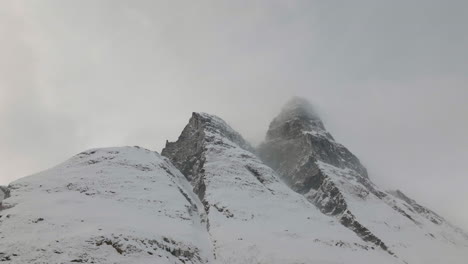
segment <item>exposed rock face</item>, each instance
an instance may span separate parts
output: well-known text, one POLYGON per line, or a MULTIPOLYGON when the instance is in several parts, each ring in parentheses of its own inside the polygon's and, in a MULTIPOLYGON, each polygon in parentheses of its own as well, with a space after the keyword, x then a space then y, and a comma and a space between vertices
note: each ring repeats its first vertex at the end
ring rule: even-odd
POLYGON ((343 146, 335 141, 329 132, 327 132, 321 120, 315 112, 311 104, 302 98, 293 98, 283 109, 279 116, 273 120, 267 133, 266 142, 260 146, 259 153, 263 160, 280 174, 283 180, 294 190, 303 194, 325 214, 339 217, 341 223, 353 231, 364 240, 371 242, 388 251, 387 246, 369 230, 357 221, 353 213, 349 210, 345 199, 339 188, 335 184, 320 168, 319 161, 343 169, 349 169, 355 172, 353 176, 362 181, 368 181, 367 170, 353 154, 343 146))
POLYGON ((4 186, 0 186, 0 202, 4 199, 8 198, 10 196, 10 192, 8 188, 9 187, 4 186))
POLYGON ((399 191, 383 191, 370 180, 366 170, 352 153, 334 140, 310 105, 304 99, 295 98, 272 123, 265 142, 258 151, 269 166, 258 158, 249 144, 225 122, 218 117, 202 113, 194 113, 176 143, 167 142, 162 154, 137 147, 95 149, 83 152, 51 169, 13 182, 7 187, 0 187, 0 261, 9 263, 87 263, 239 264, 353 263, 412 264, 465 264, 468 257, 468 234, 453 226, 440 216, 399 191))
POLYGON ((443 223, 445 220, 440 216, 439 215, 423 206, 419 205, 416 201, 408 197, 402 192, 399 190, 395 190, 397 191, 390 191, 389 193, 402 200, 412 207, 412 209, 419 214, 425 217, 429 220, 435 224, 439 225, 443 223))
MULTIPOLYGON (((370 180, 366 169, 360 162, 358 158, 342 145, 336 142, 330 133, 326 131, 323 123, 309 102, 300 98, 294 98, 285 106, 280 114, 271 123, 264 143, 259 146, 258 153, 265 163, 277 171, 284 182, 297 192, 302 194, 324 214, 336 217, 343 225, 354 232, 365 241, 373 243, 393 255, 406 255, 390 233, 397 232, 403 242, 405 234, 403 228, 412 225, 415 230, 431 224, 443 225, 444 229, 439 231, 444 240, 451 242, 460 240, 463 235, 456 234, 455 229, 442 218, 433 212, 419 205, 414 201, 398 191, 391 194, 381 190, 370 180), (389 225, 395 226, 399 230, 390 230, 389 225), (454 235, 448 239, 447 233, 454 235), (377 217, 371 214, 382 214, 377 217), (446 233, 445 228, 451 230, 446 233), (376 209, 373 213, 368 211, 376 209)), ((419 236, 422 234, 413 234, 411 236, 419 236)))
POLYGON ((4 186, 0 186, 0 210, 4 209, 3 208, 2 204, 2 200, 3 200, 10 197, 10 189, 9 191, 8 187, 4 186))
POLYGON ((241 148, 250 151, 254 149, 244 140, 240 134, 235 131, 223 120, 217 117, 203 113, 197 113, 193 112, 188 124, 184 129, 176 142, 166 142, 166 147, 162 150, 161 155, 168 157, 172 162, 186 177, 193 184, 195 193, 199 196, 200 200, 204 201, 205 189, 206 189, 204 177, 204 164, 206 160, 206 148, 207 144, 218 145, 226 144, 223 139, 229 140, 241 148))
MULTIPOLYGON (((338 221, 322 214, 302 196, 286 186, 272 169, 264 165, 252 152, 250 145, 236 132, 218 117, 195 112, 177 141, 172 143, 168 142, 162 154, 170 159, 185 175, 202 201, 208 215, 209 225, 209 232, 214 243, 214 254, 218 263, 305 263, 333 261, 339 261, 344 255, 320 257, 320 252, 332 252, 336 246, 348 248, 345 258, 351 262, 358 262, 362 253, 369 255, 369 260, 386 263, 398 263, 397 259, 390 256, 379 248, 362 241, 351 232, 340 225, 338 221), (268 241, 273 241, 282 247, 280 251, 268 241), (340 238, 336 237, 336 232, 341 233, 340 238), (304 231, 312 228, 313 232, 304 231)), ((348 217, 342 217, 342 221, 349 221, 347 225, 362 229, 349 212, 344 212, 348 217)))
POLYGON ((327 132, 321 120, 307 101, 301 98, 293 98, 283 109, 283 110, 271 123, 266 138, 267 143, 260 148, 261 154, 274 169, 281 170, 281 175, 289 175, 283 178, 294 183, 304 181, 304 177, 310 178, 300 173, 290 173, 296 166, 295 161, 309 162, 309 158, 327 163, 339 168, 349 168, 354 170, 361 176, 367 178, 367 170, 353 154, 346 148, 334 140, 331 134, 327 132))

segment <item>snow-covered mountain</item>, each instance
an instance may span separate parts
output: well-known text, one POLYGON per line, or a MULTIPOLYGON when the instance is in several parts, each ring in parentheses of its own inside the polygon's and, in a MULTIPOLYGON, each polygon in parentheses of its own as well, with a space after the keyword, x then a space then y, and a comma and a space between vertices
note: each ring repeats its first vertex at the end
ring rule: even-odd
POLYGON ((205 218, 201 205, 183 176, 169 161, 152 151, 134 147, 96 149, 83 152, 52 169, 21 179, 10 184, 11 197, 3 201, 3 209, 0 213, 0 260, 10 263, 209 263, 212 259, 211 241, 206 231, 205 218))
POLYGON ((161 154, 168 157, 191 182, 195 191, 203 204, 208 217, 207 228, 212 240, 216 263, 342 263, 362 263, 368 260, 381 263, 399 263, 396 259, 373 245, 362 240, 349 230, 345 228, 335 219, 322 214, 317 208, 301 195, 287 187, 272 169, 263 164, 252 152, 250 145, 236 132, 222 120, 214 116, 195 112, 176 143, 168 143, 161 154))
POLYGON ((264 143, 256 150, 238 133, 219 117, 203 113, 194 113, 176 142, 167 142, 161 154, 137 147, 124 147, 88 150, 49 170, 15 181, 7 187, 0 187, 0 261, 11 263, 253 263, 275 264, 326 263, 465 263, 468 258, 468 235, 450 224, 440 216, 419 204, 399 191, 384 191, 372 183, 365 168, 351 152, 335 141, 307 101, 296 98, 286 105, 278 117, 273 120, 264 143))
POLYGON ((398 257, 409 263, 465 263, 468 258, 468 245, 467 234, 453 226, 440 216, 409 198, 400 191, 386 192, 374 184, 369 177, 367 171, 356 157, 346 147, 335 141, 309 103, 301 98, 294 98, 283 109, 279 116, 273 120, 267 133, 266 141, 259 147, 259 154, 266 163, 278 172, 285 183, 312 203, 324 214, 334 217, 345 227, 352 231, 364 241, 374 244, 390 254, 398 257))

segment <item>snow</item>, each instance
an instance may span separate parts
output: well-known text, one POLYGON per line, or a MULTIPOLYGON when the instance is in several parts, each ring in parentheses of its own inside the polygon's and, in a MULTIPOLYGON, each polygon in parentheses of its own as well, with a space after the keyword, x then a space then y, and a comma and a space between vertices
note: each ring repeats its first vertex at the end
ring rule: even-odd
MULTIPOLYGON (((372 193, 368 192, 363 196, 361 191, 366 189, 362 184, 357 181, 358 173, 350 169, 341 169, 326 163, 318 161, 317 163, 324 174, 330 177, 340 190, 345 197, 349 210, 355 215, 359 222, 368 228, 373 233, 387 244, 392 252, 409 263, 465 263, 468 258, 468 240, 451 225, 444 220, 440 226, 432 222, 423 215, 418 214, 414 210, 410 210, 411 206, 401 199, 397 199, 392 195, 388 193, 384 199, 380 199, 372 193), (402 211, 412 218, 410 219, 393 208, 395 207, 402 211)), ((377 186, 373 185, 376 190, 383 192, 377 186)))
POLYGON ((12 197, 4 201, 4 205, 11 208, 1 212, 0 235, 0 259, 6 260, 10 259, 12 263, 68 263, 72 262, 103 263, 183 263, 184 256, 177 256, 177 250, 192 252, 193 263, 203 263, 212 259, 211 244, 201 217, 193 206, 202 207, 184 177, 167 161, 155 152, 133 147, 90 150, 79 154, 62 164, 45 172, 21 179, 11 184, 12 197))
POLYGON ((205 145, 205 155, 204 178, 206 186, 205 200, 211 205, 208 216, 209 222, 209 232, 214 243, 214 250, 216 258, 216 263, 266 263, 272 264, 297 263, 401 263, 399 260, 363 241, 352 232, 338 223, 336 219, 324 215, 301 195, 293 191, 283 183, 272 169, 264 165, 254 154, 245 150, 219 133, 210 129, 205 131, 206 135, 210 140, 205 145))
MULTIPOLYGON (((341 224, 339 217, 331 217, 324 214, 305 198, 312 193, 303 195, 295 192, 282 182, 277 174, 251 152, 251 146, 221 118, 202 113, 195 113, 207 124, 204 128, 202 180, 206 188, 200 197, 192 191, 193 186, 169 160, 152 151, 136 147, 120 147, 88 150, 49 170, 10 183, 10 197, 5 199, 5 193, 0 189, 0 260, 9 263, 152 263, 173 264, 189 263, 230 264, 288 264, 311 263, 344 264, 379 263, 387 264, 406 263, 414 264, 465 263, 468 258, 468 236, 442 218, 436 224, 432 221, 437 215, 430 211, 417 212, 412 201, 390 192, 384 192, 353 169, 336 167, 316 160, 318 167, 337 187, 344 197, 348 208, 359 222, 385 243, 396 256, 392 255, 371 243, 365 242, 352 231, 341 224), (378 198, 371 189, 386 195, 378 198)), ((326 138, 339 146, 317 120, 315 129, 303 133, 326 138)))
POLYGON ((333 138, 331 138, 330 134, 324 130, 314 129, 316 130, 304 131, 301 133, 306 134, 313 136, 318 137, 329 140, 335 144, 339 146, 341 146, 341 144, 336 143, 333 138))
POLYGON ((51 169, 19 180, 11 184, 12 196, 3 202, 7 209, 0 212, 0 259, 14 263, 223 263, 362 263, 369 260, 380 263, 398 263, 394 258, 362 241, 332 218, 323 215, 300 195, 292 191, 281 182, 273 171, 258 160, 256 156, 224 138, 211 134, 227 145, 208 145, 206 168, 207 191, 206 198, 212 206, 207 219, 201 203, 182 174, 165 159, 158 154, 144 149, 132 147, 97 149, 86 151, 51 169))

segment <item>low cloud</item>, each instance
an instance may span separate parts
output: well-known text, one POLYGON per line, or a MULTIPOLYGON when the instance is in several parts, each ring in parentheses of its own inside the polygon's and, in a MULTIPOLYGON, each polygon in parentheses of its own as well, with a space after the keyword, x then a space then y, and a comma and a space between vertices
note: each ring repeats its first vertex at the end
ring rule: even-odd
POLYGON ((0 106, 0 183, 6 184, 15 179, 48 168, 87 148, 122 145, 139 145, 159 151, 167 139, 175 140, 187 122, 192 111, 202 111, 220 115, 254 144, 261 142, 271 120, 290 96, 303 95, 315 104, 332 134, 361 158, 369 169, 374 180, 389 188, 397 187, 468 230, 468 214, 462 210, 468 198, 463 186, 468 186, 465 164, 468 159, 466 104, 468 67, 467 3, 460 1, 356 1, 338 4, 321 1, 204 1, 200 2, 122 1, 5 1, 0 4, 0 106))

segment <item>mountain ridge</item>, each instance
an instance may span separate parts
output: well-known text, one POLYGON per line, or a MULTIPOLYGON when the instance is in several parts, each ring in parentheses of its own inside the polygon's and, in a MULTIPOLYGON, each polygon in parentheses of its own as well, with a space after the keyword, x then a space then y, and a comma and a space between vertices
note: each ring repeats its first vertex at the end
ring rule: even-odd
MULTIPOLYGON (((305 100, 294 98, 283 109, 278 116, 272 121, 265 141, 259 147, 259 152, 264 162, 274 168, 286 183, 294 190, 303 194, 325 214, 337 217, 343 225, 352 230, 364 240, 372 242, 392 254, 397 248, 389 249, 386 240, 381 238, 388 235, 388 231, 382 232, 382 227, 378 227, 373 223, 364 224, 359 221, 361 217, 366 220, 370 218, 362 208, 358 208, 358 203, 366 204, 368 198, 380 204, 378 209, 389 215, 395 214, 384 208, 388 207, 417 226, 421 225, 422 221, 416 219, 421 216, 438 225, 444 224, 453 231, 457 231, 452 225, 432 211, 420 205, 400 192, 388 193, 378 188, 369 178, 367 171, 357 158, 345 147, 338 143, 334 139, 326 130, 320 118, 316 113, 312 112, 313 107, 305 100), (400 204, 394 197, 405 203, 400 204)), ((387 225, 390 219, 382 222, 387 225)), ((406 220, 402 219, 397 222, 406 220)))
MULTIPOLYGON (((260 217, 258 216, 260 209, 248 208, 241 204, 224 204, 220 192, 225 195, 227 193, 241 201, 252 202, 260 197, 265 197, 260 203, 277 199, 278 192, 288 196, 299 197, 282 183, 274 172, 263 164, 254 154, 243 147, 245 140, 239 137, 224 137, 233 130, 223 122, 220 127, 217 117, 209 115, 201 115, 194 113, 188 124, 177 141, 172 143, 168 142, 161 153, 167 157, 182 171, 188 180, 192 182, 193 188, 205 206, 205 210, 208 215, 210 226, 219 225, 220 220, 215 217, 209 218, 213 213, 222 212, 229 219, 235 218, 239 215, 249 215, 251 219, 243 218, 241 223, 248 229, 249 223, 260 217), (235 194, 225 187, 236 189, 235 194), (193 160, 202 161, 194 164, 193 160), (235 142, 229 139, 234 138, 235 142)), ((218 259, 221 259, 221 263, 229 263, 229 259, 236 258, 228 253, 218 244, 218 259)), ((304 207, 299 214, 310 211, 314 216, 318 213, 311 204, 301 198, 297 198, 304 207)), ((271 225, 290 225, 291 222, 305 220, 298 218, 287 219, 282 223, 277 223, 274 217, 268 217, 271 225)), ((356 250, 361 249, 357 241, 352 236, 347 238, 354 242, 343 241, 334 243, 349 245, 356 250)), ((267 256, 273 253, 266 247, 262 247, 261 241, 251 244, 261 253, 268 252, 267 256)), ((247 244, 251 241, 256 241, 255 238, 243 238, 243 243, 247 244)), ((325 216, 323 221, 329 222, 333 220, 325 216)), ((276 263, 274 259, 269 259, 267 263, 276 263)), ((230 242, 224 241, 227 249, 230 242)), ((285 252, 286 257, 295 257, 285 252)), ((294 226, 289 226, 286 230, 292 230, 294 226)), ((303 255, 301 261, 308 261, 303 255)), ((311 239, 309 243, 318 244, 311 239)), ((371 247, 363 246, 372 251, 371 247)), ((285 203, 279 200, 275 203, 285 203)), ((268 211, 264 213, 265 215, 269 215, 268 211)), ((243 234, 238 229, 237 233, 243 234)), ((219 243, 220 238, 215 238, 219 243)), ((287 203, 286 207, 292 205, 287 203)), ((327 241, 323 239, 319 241, 327 241)))
POLYGON ((373 183, 366 169, 354 154, 332 137, 310 103, 301 98, 293 98, 273 120, 262 144, 256 150, 225 121, 214 115, 194 112, 175 143, 167 141, 161 154, 138 147, 123 147, 86 150, 52 169, 12 182, 7 188, 0 188, 0 260, 9 263, 186 263, 259 263, 278 264, 291 263, 463 263, 468 255, 468 235, 429 209, 419 204, 400 191, 384 191, 373 183))

